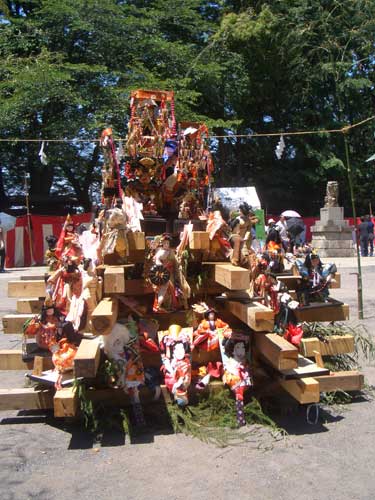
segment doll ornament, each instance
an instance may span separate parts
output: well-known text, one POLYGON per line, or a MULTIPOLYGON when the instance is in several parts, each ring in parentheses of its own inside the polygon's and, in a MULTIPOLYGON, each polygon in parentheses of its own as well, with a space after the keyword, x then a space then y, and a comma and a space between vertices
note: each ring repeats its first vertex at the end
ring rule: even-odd
POLYGON ((160 350, 162 354, 162 362, 163 364, 161 369, 164 373, 165 380, 165 384, 173 396, 178 406, 185 407, 188 403, 188 391, 191 381, 191 358, 190 354, 191 350, 190 345, 191 344, 189 335, 184 333, 179 325, 171 325, 167 334, 160 339, 160 350))
POLYGON ((117 383, 130 397, 135 421, 137 426, 144 426, 145 422, 142 408, 139 396, 139 387, 145 384, 144 369, 139 350, 139 346, 138 333, 133 319, 130 316, 127 325, 116 323, 109 335, 102 336, 102 342, 104 347, 104 351, 108 358, 115 362, 117 370, 117 383))
POLYGON ((252 386, 249 363, 247 359, 247 351, 249 344, 249 337, 243 334, 235 333, 229 338, 224 338, 221 343, 221 349, 224 368, 223 380, 224 384, 228 385, 235 395, 236 401, 236 405, 237 421, 239 426, 244 426, 246 423, 244 412, 244 405, 243 401, 245 391, 252 386))

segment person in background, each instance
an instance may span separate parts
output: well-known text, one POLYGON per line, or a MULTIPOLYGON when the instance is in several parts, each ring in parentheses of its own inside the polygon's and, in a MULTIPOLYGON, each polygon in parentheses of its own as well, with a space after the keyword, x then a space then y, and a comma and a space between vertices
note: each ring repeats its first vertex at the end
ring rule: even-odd
POLYGON ((372 256, 373 256, 374 244, 374 224, 370 215, 367 215, 368 227, 368 233, 369 251, 369 255, 372 256))
POLYGON ((5 260, 6 252, 4 236, 3 228, 0 225, 0 272, 3 273, 5 272, 4 265, 5 267, 5 260))
POLYGON ((360 218, 361 222, 358 227, 359 235, 360 246, 361 252, 361 256, 364 257, 368 256, 368 251, 369 233, 368 222, 365 217, 366 216, 361 216, 360 218))
POLYGON ((269 231, 272 227, 276 226, 275 225, 275 220, 272 218, 271 217, 268 221, 267 225, 265 225, 265 232, 267 236, 269 231))
POLYGON ((285 216, 281 215, 279 220, 276 224, 276 227, 280 235, 282 242, 283 247, 285 251, 287 251, 289 246, 288 228, 285 216))

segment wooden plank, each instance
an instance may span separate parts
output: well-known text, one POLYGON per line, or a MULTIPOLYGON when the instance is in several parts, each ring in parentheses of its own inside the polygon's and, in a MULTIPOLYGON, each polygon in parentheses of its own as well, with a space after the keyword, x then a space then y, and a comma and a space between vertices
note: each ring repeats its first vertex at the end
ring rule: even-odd
POLYGON ((53 391, 47 390, 35 390, 32 388, 24 388, 20 389, 0 389, 0 410, 22 410, 49 409, 53 408, 53 391))
POLYGON ((139 232, 129 232, 128 231, 127 236, 129 247, 129 251, 132 252, 138 250, 145 250, 145 232, 141 232, 137 231, 139 232))
POLYGON ((74 374, 76 378, 80 377, 87 378, 95 378, 99 364, 100 358, 100 346, 98 340, 94 339, 83 339, 80 344, 74 359, 74 374))
POLYGON ((126 280, 125 285, 125 295, 128 296, 141 296, 146 294, 150 294, 154 293, 152 286, 146 280, 142 279, 134 279, 130 280, 126 280))
POLYGON ((290 380, 279 380, 280 386, 293 397, 301 404, 305 404, 318 403, 320 399, 319 382, 313 378, 307 376, 306 378, 290 380))
POLYGON ((205 231, 192 231, 189 235, 189 248, 193 250, 208 250, 210 247, 209 233, 205 231))
POLYGON ((18 281, 8 281, 8 297, 15 298, 42 297, 45 297, 46 289, 46 285, 44 280, 22 280, 18 281))
POLYGON ((23 333, 23 326, 25 322, 30 319, 35 315, 29 314, 10 314, 2 317, 3 331, 4 334, 18 334, 23 333))
MULTIPOLYGON (((277 275, 277 279, 286 285, 289 291, 296 290, 297 285, 300 281, 301 280, 301 276, 297 274, 298 275, 277 275)), ((335 273, 334 277, 329 286, 330 288, 335 289, 341 288, 341 274, 339 273, 335 273)))
POLYGON ((312 303, 310 306, 294 309, 298 322, 320 322, 343 321, 349 319, 349 306, 346 304, 336 305, 320 303, 312 303))
POLYGON ((39 298, 21 298, 17 300, 17 302, 16 309, 18 313, 25 314, 39 314, 41 311, 42 307, 44 303, 44 300, 39 298))
POLYGON ((222 285, 231 290, 237 290, 248 289, 250 285, 250 274, 248 269, 246 269, 227 263, 229 264, 219 264, 214 267, 214 278, 216 282, 222 285))
POLYGON ((26 362, 22 361, 22 350, 10 349, 4 349, 0 351, 0 370, 31 370, 33 367, 33 360, 26 362))
POLYGON ((329 375, 329 370, 323 367, 318 366, 316 363, 298 354, 298 367, 286 370, 280 370, 283 379, 294 379, 308 377, 315 377, 322 375, 329 375))
POLYGON ((106 266, 104 274, 104 294, 121 293, 125 293, 125 279, 124 268, 121 266, 106 266))
POLYGON ((31 275, 22 275, 20 278, 21 281, 40 280, 44 280, 46 275, 48 276, 51 273, 47 272, 45 274, 31 275))
POLYGON ((298 367, 298 349, 287 341, 282 337, 276 334, 270 333, 266 334, 262 333, 254 333, 254 344, 256 349, 262 357, 264 359, 274 368, 279 371, 293 369, 298 367))
POLYGON ((255 331, 264 331, 269 332, 273 330, 274 324, 274 311, 271 309, 257 302, 253 302, 246 304, 236 301, 229 301, 225 303, 225 308, 235 316, 237 317, 255 331))
POLYGON ((63 389, 57 390, 53 399, 54 417, 75 417, 78 412, 78 396, 75 387, 64 387, 63 389))
POLYGON ((333 372, 329 375, 315 377, 319 384, 320 392, 330 392, 338 390, 349 391, 355 391, 362 390, 364 386, 364 375, 357 371, 342 371, 338 372, 333 372))
POLYGON ((313 351, 318 351, 322 356, 342 354, 354 352, 355 348, 354 335, 333 335, 326 338, 326 342, 323 342, 316 337, 301 339, 300 350, 303 355, 307 357, 313 357, 313 351))
MULTIPOLYGON (((22 349, 4 349, 0 351, 0 370, 29 370, 33 369, 34 360, 24 361, 22 359, 22 349)), ((42 358, 43 360, 43 370, 47 370, 53 368, 52 359, 46 356, 42 358)))
POLYGON ((92 314, 91 320, 93 329, 93 333, 97 335, 105 335, 109 334, 114 324, 117 320, 118 312, 118 300, 113 297, 107 297, 102 299, 94 310, 92 314))

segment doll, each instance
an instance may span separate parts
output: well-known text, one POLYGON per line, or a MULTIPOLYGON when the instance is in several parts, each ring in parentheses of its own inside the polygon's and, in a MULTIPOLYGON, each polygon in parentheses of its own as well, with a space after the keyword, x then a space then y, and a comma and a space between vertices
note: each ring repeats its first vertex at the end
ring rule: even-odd
POLYGON ((165 383, 168 389, 172 394, 177 404, 182 407, 188 405, 188 391, 191 381, 191 361, 190 352, 191 352, 189 336, 181 332, 181 328, 177 325, 172 325, 169 329, 169 333, 162 338, 160 344, 160 349, 162 353, 162 360, 163 364, 162 368, 165 378, 165 383))
POLYGON ((231 335, 232 331, 227 323, 223 322, 220 318, 217 317, 217 312, 213 309, 208 309, 204 314, 204 319, 199 324, 193 335, 193 346, 208 352, 219 349, 219 331, 225 338, 231 335))
POLYGON ((221 347, 224 369, 223 380, 224 384, 228 385, 235 395, 236 401, 236 405, 237 421, 239 426, 245 426, 246 422, 244 414, 244 404, 243 402, 245 390, 252 386, 249 363, 247 359, 247 351, 249 344, 249 339, 247 335, 237 333, 228 338, 222 339, 221 347))
POLYGON ((68 215, 62 229, 58 240, 56 246, 55 254, 57 258, 61 260, 65 257, 75 257, 79 261, 82 256, 82 249, 79 241, 79 237, 75 230, 74 224, 70 215, 68 215))
POLYGON ((209 253, 211 258, 228 258, 231 253, 231 246, 228 239, 230 229, 229 227, 223 218, 219 210, 215 210, 209 214, 206 230, 209 234, 210 246, 209 253))
POLYGON ((305 258, 304 262, 298 259, 296 261, 296 266, 299 271, 302 278, 302 281, 297 288, 297 293, 298 301, 303 305, 309 305, 310 301, 324 302, 328 302, 329 292, 329 284, 337 270, 336 265, 332 263, 323 265, 318 254, 310 253, 305 258))
POLYGON ((230 239, 233 247, 233 251, 231 259, 231 264, 238 266, 240 265, 244 259, 245 248, 246 250, 246 254, 251 246, 251 227, 258 222, 258 218, 254 216, 251 205, 250 207, 245 201, 239 208, 240 214, 229 222, 232 232, 230 239))
POLYGON ((158 247, 153 257, 153 265, 150 270, 150 280, 153 286, 155 293, 155 298, 153 306, 153 312, 158 313, 163 313, 175 310, 180 308, 181 299, 183 295, 183 291, 181 287, 181 271, 174 250, 170 247, 172 238, 169 234, 164 234, 160 239, 158 247))
POLYGON ((56 247, 57 239, 54 235, 50 235, 45 238, 45 239, 48 245, 48 248, 45 253, 45 261, 48 266, 50 271, 54 271, 58 268, 59 260, 56 255, 56 247))
POLYGON ((127 324, 115 323, 109 335, 103 335, 102 340, 104 351, 108 358, 115 362, 117 370, 117 383, 130 397, 137 427, 145 425, 144 415, 139 396, 139 389, 145 382, 143 362, 140 355, 139 348, 138 333, 133 319, 129 316, 127 324))
POLYGON ((121 207, 122 205, 122 200, 119 200, 118 205, 111 209, 107 210, 106 228, 101 241, 99 249, 100 256, 104 259, 106 255, 116 255, 120 263, 124 263, 129 253, 129 248, 127 236, 128 229, 127 226, 125 213, 121 207))

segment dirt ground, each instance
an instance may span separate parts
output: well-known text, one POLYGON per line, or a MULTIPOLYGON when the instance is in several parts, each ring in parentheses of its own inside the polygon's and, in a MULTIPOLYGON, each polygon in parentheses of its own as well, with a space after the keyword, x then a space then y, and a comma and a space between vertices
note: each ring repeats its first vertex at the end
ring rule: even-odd
MULTIPOLYGON (((375 449, 374 400, 361 398, 344 409, 321 410, 319 422, 315 425, 307 424, 305 408, 277 417, 278 423, 289 433, 286 439, 273 442, 265 431, 256 432, 250 442, 222 449, 189 437, 163 432, 145 435, 135 440, 114 431, 104 435, 101 444, 93 443, 90 437, 75 427, 54 421, 49 415, 10 411, 0 413, 0 500, 22 499, 55 500, 70 498, 79 500, 90 499, 200 499, 273 499, 288 500, 375 499, 374 455, 375 449), (271 445, 266 452, 265 447, 267 443, 271 445)), ((351 323, 357 323, 356 269, 355 259, 337 259, 337 264, 342 276, 342 288, 334 291, 333 296, 351 305, 351 323)), ((375 330, 375 295, 372 289, 375 277, 375 261, 370 258, 362 259, 363 267, 365 325, 373 335, 375 330)), ((14 311, 16 300, 7 298, 7 281, 29 273, 40 274, 41 268, 16 270, 0 275, 0 313, 4 314, 14 311)), ((23 372, 0 372, 0 388, 23 386, 23 372)), ((19 336, 0 335, 0 348, 19 348, 19 336)), ((375 384, 375 362, 373 366, 363 365, 368 384, 375 384)))

